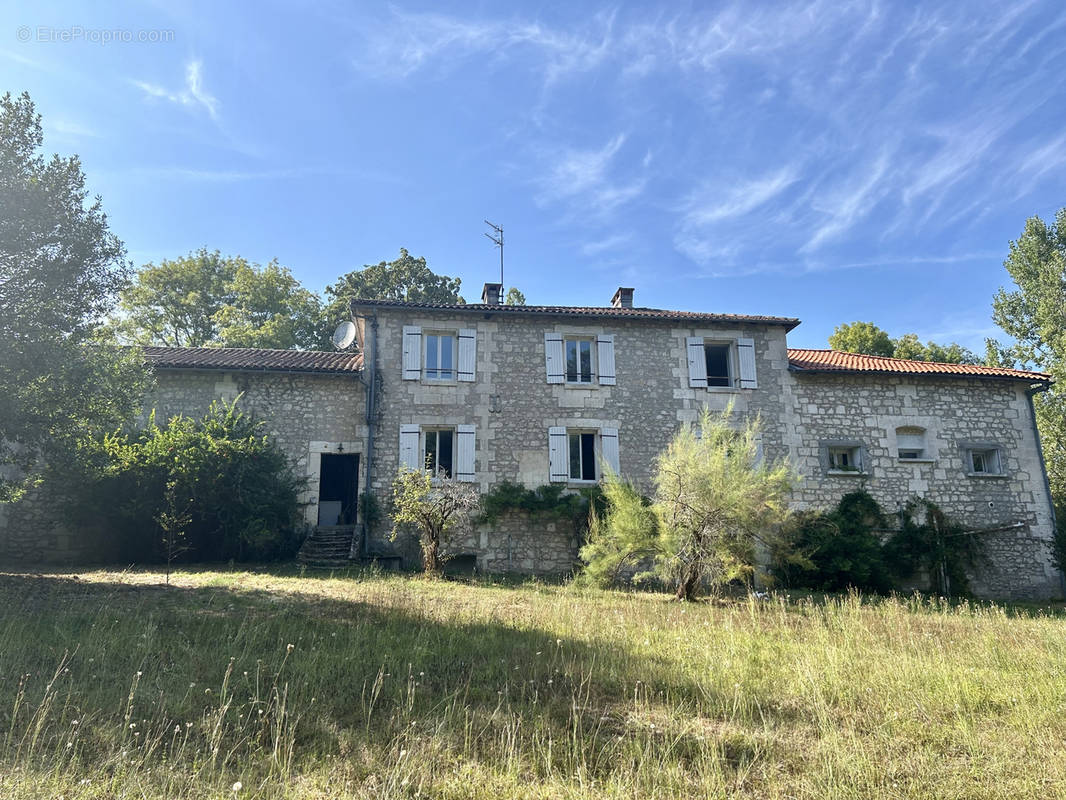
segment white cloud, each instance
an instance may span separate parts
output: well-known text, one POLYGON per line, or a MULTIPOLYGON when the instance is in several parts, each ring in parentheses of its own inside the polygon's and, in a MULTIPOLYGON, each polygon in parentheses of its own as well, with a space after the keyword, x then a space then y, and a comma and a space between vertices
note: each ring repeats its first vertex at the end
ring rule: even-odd
POLYGON ((612 174, 615 158, 627 140, 626 134, 618 134, 606 142, 602 148, 586 150, 572 148, 552 149, 540 156, 547 164, 547 173, 535 181, 541 189, 537 199, 542 206, 552 202, 565 201, 574 204, 584 211, 603 217, 640 196, 648 183, 643 176, 621 181, 614 179, 612 174))
POLYGON ((190 60, 185 66, 185 84, 180 90, 172 91, 154 83, 136 80, 131 81, 136 86, 150 98, 163 99, 190 109, 201 108, 207 111, 208 115, 214 120, 218 118, 219 101, 207 91, 203 84, 202 62, 195 60, 190 60))
POLYGON ((582 244, 580 248, 580 253, 585 256, 596 256, 606 252, 619 249, 629 244, 633 241, 633 234, 631 233, 617 234, 610 235, 604 238, 582 244))
POLYGON ((692 194, 686 202, 682 225, 690 227, 701 226, 746 215, 778 196, 796 182, 799 168, 794 165, 787 165, 776 172, 761 178, 745 181, 730 186, 722 187, 723 181, 717 181, 692 194))

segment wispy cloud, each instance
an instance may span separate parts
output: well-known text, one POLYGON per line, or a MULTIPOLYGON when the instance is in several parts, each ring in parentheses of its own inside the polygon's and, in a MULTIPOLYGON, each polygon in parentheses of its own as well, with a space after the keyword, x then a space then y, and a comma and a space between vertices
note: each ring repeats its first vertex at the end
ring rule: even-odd
POLYGON ((581 254, 588 257, 597 256, 609 251, 619 250, 632 242, 634 238, 632 232, 621 234, 615 234, 599 239, 583 243, 579 249, 581 254))
POLYGON ((537 199, 542 205, 558 201, 577 202, 584 211, 603 217, 637 198, 647 185, 644 176, 621 180, 614 176, 614 163, 627 138, 625 134, 617 134, 599 148, 589 149, 561 148, 541 154, 546 166, 545 174, 535 179, 540 191, 537 199))
POLYGON ((190 60, 185 67, 185 83, 181 89, 171 90, 157 84, 138 80, 130 81, 150 98, 161 99, 192 109, 204 109, 213 120, 217 120, 220 106, 219 101, 204 87, 202 62, 198 60, 190 60))

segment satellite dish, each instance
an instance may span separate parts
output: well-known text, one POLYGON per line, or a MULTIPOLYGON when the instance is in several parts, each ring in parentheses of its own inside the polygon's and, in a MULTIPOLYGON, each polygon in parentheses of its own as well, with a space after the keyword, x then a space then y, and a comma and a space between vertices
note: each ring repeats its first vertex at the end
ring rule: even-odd
POLYGON ((344 321, 338 325, 332 337, 332 341, 335 347, 339 350, 343 350, 349 347, 355 339, 356 335, 356 328, 353 322, 349 321, 344 321))

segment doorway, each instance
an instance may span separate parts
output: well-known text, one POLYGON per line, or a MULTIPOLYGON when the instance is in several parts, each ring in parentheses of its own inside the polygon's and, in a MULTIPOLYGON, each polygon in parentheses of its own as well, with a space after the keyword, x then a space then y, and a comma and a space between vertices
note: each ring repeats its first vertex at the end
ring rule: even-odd
POLYGON ((354 525, 357 519, 359 454, 343 454, 321 453, 318 513, 318 526, 354 525))

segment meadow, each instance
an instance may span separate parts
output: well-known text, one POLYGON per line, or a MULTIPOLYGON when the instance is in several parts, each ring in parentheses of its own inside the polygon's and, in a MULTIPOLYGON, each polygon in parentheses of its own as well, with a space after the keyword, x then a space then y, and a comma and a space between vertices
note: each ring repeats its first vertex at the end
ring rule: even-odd
POLYGON ((149 571, 0 574, 0 796, 7 798, 490 798, 869 798, 1005 798, 1066 796, 1066 621, 1058 611, 900 599, 745 597, 681 604, 661 594, 614 592, 532 583, 434 581, 376 573, 300 575, 292 571, 184 569, 170 577, 149 571))

